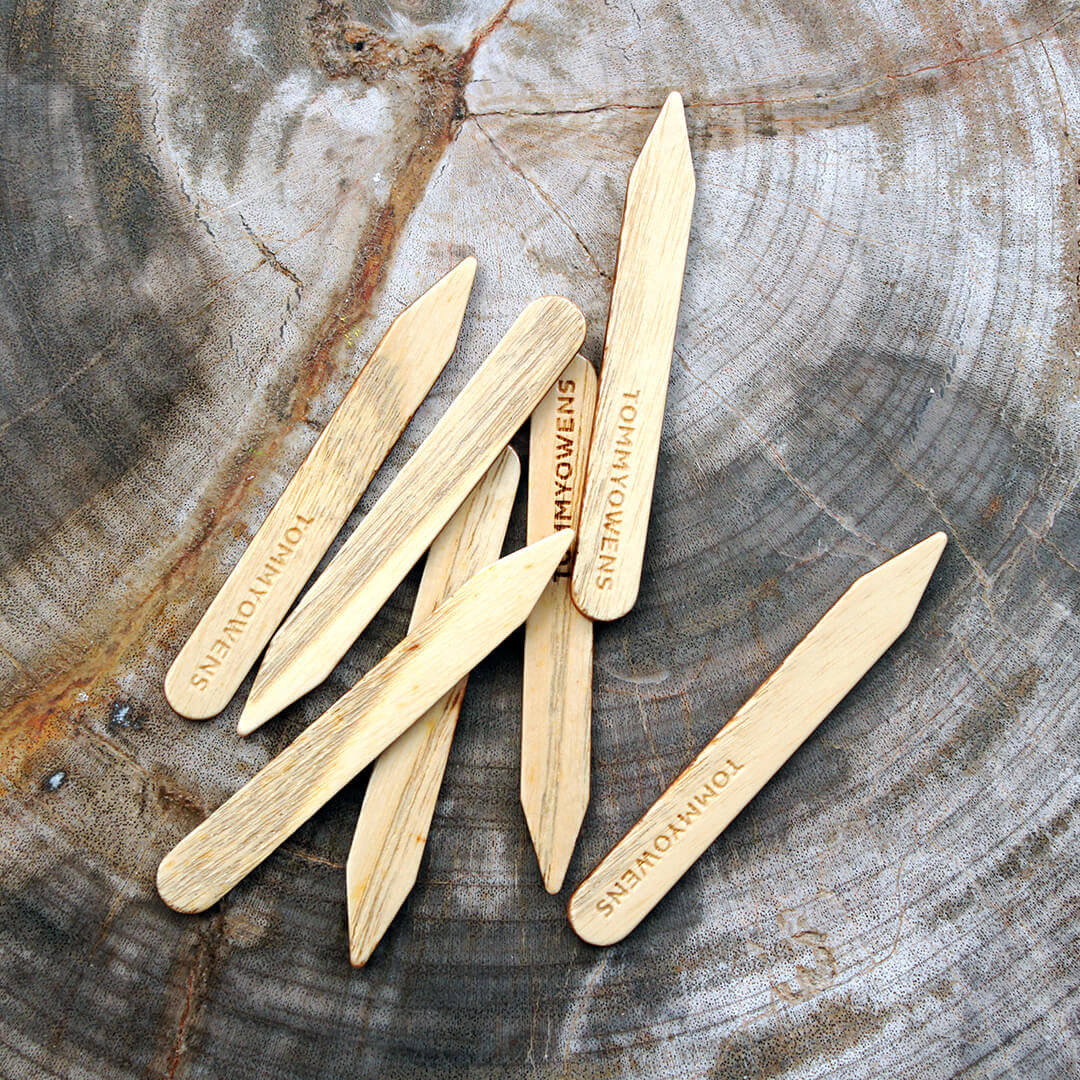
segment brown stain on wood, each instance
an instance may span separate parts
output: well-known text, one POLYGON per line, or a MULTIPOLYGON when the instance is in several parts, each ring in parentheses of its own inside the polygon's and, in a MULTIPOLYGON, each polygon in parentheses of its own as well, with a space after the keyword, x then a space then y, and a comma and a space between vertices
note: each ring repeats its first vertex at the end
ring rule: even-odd
POLYGON ((226 930, 226 914, 220 909, 202 920, 193 937, 175 961, 169 984, 178 988, 159 1022, 160 1041, 150 1073, 165 1080, 174 1080, 181 1069, 188 1047, 189 1031, 195 1028, 212 990, 219 966, 228 955, 230 944, 226 930))
POLYGON ((993 876, 1008 879, 1017 878, 1025 881, 1038 871, 1040 861, 1053 854, 1053 849, 1056 841, 1067 832, 1073 819, 1074 807, 1070 806, 1055 815, 1047 825, 1036 827, 995 864, 993 876))
POLYGON ((766 1030, 742 1030, 726 1041, 706 1075, 709 1080, 723 1080, 750 1075, 761 1079, 783 1076, 824 1058, 834 1059, 844 1051, 852 1049, 882 1029, 889 1020, 890 1013, 856 1005, 848 996, 825 1000, 813 1009, 796 1008, 786 1020, 777 1025, 762 1025, 766 1030))
POLYGON ((999 494, 995 494, 990 499, 980 515, 981 520, 984 524, 988 524, 997 516, 1001 509, 1003 500, 999 494))
MULTIPOLYGON (((905 145, 912 140, 902 109, 911 97, 931 99, 941 96, 955 102, 974 134, 957 144, 967 158, 965 169, 975 176, 989 159, 1001 156, 1003 139, 1009 152, 1028 159, 1032 151, 1030 134, 1019 118, 1023 114, 1010 79, 998 79, 1006 107, 986 99, 984 67, 1023 62, 1024 51, 1047 37, 1064 33, 1069 13, 1041 20, 1041 24, 1003 27, 991 17, 981 26, 976 40, 966 40, 959 13, 949 14, 934 5, 914 12, 925 34, 924 50, 903 49, 852 12, 849 33, 860 40, 859 64, 842 83, 831 72, 744 86, 730 96, 712 100, 706 95, 689 95, 687 103, 691 131, 705 146, 715 141, 727 145, 741 137, 785 138, 846 125, 868 125, 878 140, 883 158, 892 168, 901 165, 905 145)), ((791 22, 826 50, 836 44, 831 33, 823 36, 808 23, 806 6, 791 5, 791 22)), ((615 103, 604 108, 641 108, 615 103)))
POLYGON ((329 78, 356 77, 367 85, 384 81, 387 77, 407 73, 414 74, 423 82, 452 82, 460 57, 450 54, 438 42, 430 41, 407 47, 386 37, 373 27, 361 22, 351 15, 349 5, 328 0, 320 0, 316 12, 308 17, 316 59, 329 78))
MULTIPOLYGON (((203 500, 177 558, 118 622, 108 615, 100 624, 100 648, 37 690, 28 674, 10 689, 0 736, 0 773, 11 776, 11 766, 44 741, 65 739, 71 731, 73 707, 77 693, 95 694, 114 677, 113 673, 134 663, 152 639, 171 652, 188 626, 168 614, 170 603, 206 593, 205 565, 216 560, 218 546, 236 526, 251 495, 248 478, 252 468, 250 456, 230 462, 228 475, 208 486, 212 494, 203 500)), ((477 49, 508 15, 512 0, 478 31, 462 52, 447 60, 440 79, 424 78, 417 136, 396 173, 387 199, 358 247, 351 274, 329 313, 316 330, 289 397, 286 413, 250 453, 266 461, 275 459, 287 434, 306 418, 308 402, 321 390, 350 350, 348 337, 366 318, 404 225, 422 197, 435 167, 453 140, 465 117, 464 92, 477 49)), ((355 30, 346 19, 340 27, 343 38, 355 30)))

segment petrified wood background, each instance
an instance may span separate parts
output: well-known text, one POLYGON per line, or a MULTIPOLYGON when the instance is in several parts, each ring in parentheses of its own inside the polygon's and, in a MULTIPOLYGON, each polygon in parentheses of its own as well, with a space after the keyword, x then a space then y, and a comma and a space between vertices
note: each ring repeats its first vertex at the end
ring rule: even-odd
POLYGON ((1078 1064, 1077 573, 1079 19, 1066 4, 865 3, 423 0, 371 3, 21 0, 7 5, 2 124, 2 499, 3 834, 0 867, 0 1070, 5 1077, 503 1076, 522 1069, 543 1077, 1063 1076, 1078 1064), (632 939, 604 952, 580 944, 540 882, 517 801, 519 636, 475 673, 417 890, 366 970, 347 966, 343 866, 363 778, 209 914, 184 918, 164 909, 151 886, 158 858, 404 632, 415 573, 326 687, 244 742, 232 734, 237 708, 206 724, 176 718, 160 693, 164 669, 394 312, 468 251, 482 264, 460 351, 360 508, 368 506, 526 300, 548 290, 574 297, 591 321, 587 350, 598 359, 626 176, 660 102, 672 87, 685 92, 699 191, 644 584, 635 613, 598 631, 593 805, 567 882, 576 883, 855 575, 939 526, 953 539, 912 628, 632 939))

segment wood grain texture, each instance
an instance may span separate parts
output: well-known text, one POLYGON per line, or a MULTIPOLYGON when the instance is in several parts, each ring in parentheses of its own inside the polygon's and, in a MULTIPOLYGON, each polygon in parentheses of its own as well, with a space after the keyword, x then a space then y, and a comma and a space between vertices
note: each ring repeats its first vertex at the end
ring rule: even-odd
POLYGON ((946 533, 938 532, 860 577, 843 595, 573 893, 568 906, 569 921, 580 937, 594 945, 610 945, 623 939, 648 914, 909 625, 946 545, 946 533))
MULTIPOLYGON (((370 776, 346 865, 350 960, 354 966, 364 966, 415 883, 466 689, 467 677, 455 686, 379 755, 370 776)), ((520 477, 520 461, 508 446, 436 538, 427 556, 409 628, 415 630, 453 591, 500 555, 520 477)))
POLYGON ((668 96, 630 174, 607 325, 595 427, 581 517, 581 534, 572 582, 574 598, 581 611, 592 618, 610 620, 626 614, 636 601, 639 590, 685 265, 696 183, 681 96, 675 91, 668 96))
MULTIPOLYGON (((571 596, 573 547, 526 621, 523 676, 520 788, 522 805, 545 888, 552 893, 560 891, 589 800, 592 704, 592 623, 575 608, 571 596)), ((561 527, 577 528, 597 394, 597 378, 590 362, 579 355, 568 366, 530 418, 527 534, 531 543, 561 527)))
POLYGON ((361 497, 371 479, 453 353, 475 275, 476 259, 469 256, 404 310, 394 320, 315 443, 175 659, 165 679, 165 696, 179 714, 198 720, 215 715, 228 703, 361 497))
POLYGON ((546 296, 527 306, 448 410, 270 642, 237 728, 246 735, 293 701, 319 684, 347 651, 527 417, 584 339, 585 322, 580 312, 569 300, 546 296))
MULTIPOLYGON (((798 1080, 1069 1075, 1077 1070, 1074 881, 1080 880, 1080 797, 1070 765, 1080 744, 1076 628, 1080 605, 1080 441, 1077 434, 1079 16, 1063 3, 649 2, 516 1, 497 25, 504 0, 351 1, 340 21, 307 22, 320 1, 234 5, 47 1, 15 4, 1 23, 0 196, 0 812, 0 1056, 11 1079, 405 1077, 438 1071, 449 1080, 690 1077, 798 1080), (364 972, 349 967, 343 870, 367 779, 351 783, 221 903, 198 917, 173 914, 153 890, 157 860, 379 661, 406 634, 420 571, 410 574, 324 684, 246 740, 233 733, 250 679, 215 721, 180 720, 161 695, 163 674, 398 310, 469 253, 481 263, 458 349, 342 532, 354 529, 528 300, 545 293, 570 296, 591 324, 582 353, 600 362, 627 177, 669 90, 684 98, 698 189, 641 588, 634 611, 594 628, 592 797, 566 881, 576 885, 860 574, 940 527, 951 539, 910 628, 633 934, 611 950, 583 944, 542 885, 519 800, 521 633, 474 670, 416 887, 364 972)), ((525 538, 524 484, 507 547, 525 538)), ((526 468, 527 431, 512 442, 526 468)))
POLYGON ((230 890, 388 746, 524 620, 571 542, 572 530, 563 530, 484 569, 460 587, 341 699, 173 849, 158 865, 157 891, 170 907, 184 913, 204 911, 230 890))

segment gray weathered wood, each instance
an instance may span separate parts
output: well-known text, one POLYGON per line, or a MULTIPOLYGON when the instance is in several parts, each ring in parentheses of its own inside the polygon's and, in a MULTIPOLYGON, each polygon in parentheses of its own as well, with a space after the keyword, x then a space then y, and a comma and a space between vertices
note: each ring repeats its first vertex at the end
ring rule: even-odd
MULTIPOLYGON (((0 707, 0 908, 0 1072, 9 1077, 507 1076, 1014 1077, 1066 1075, 1077 1066, 1078 514, 1079 19, 1066 4, 750 3, 561 0, 184 5, 157 0, 97 5, 16 3, 3 23, 0 323, 0 707), (858 574, 938 527, 952 539, 912 627, 633 935, 605 952, 580 944, 541 884, 517 801, 521 635, 475 672, 416 888, 366 970, 347 965, 343 865, 365 780, 353 784, 218 907, 199 917, 170 913, 152 891, 156 861, 403 635, 417 576, 398 591, 326 685, 245 743, 232 733, 243 691, 217 720, 191 724, 167 709, 160 688, 167 666, 397 309, 470 251, 481 263, 458 353, 360 505, 366 511, 521 307, 543 292, 570 296, 590 319, 585 354, 598 359, 627 173, 667 91, 685 99, 698 188, 641 595, 629 617, 597 628, 592 802, 565 887, 574 886, 858 574)), ((524 503, 516 508, 509 547, 523 541, 524 503)))

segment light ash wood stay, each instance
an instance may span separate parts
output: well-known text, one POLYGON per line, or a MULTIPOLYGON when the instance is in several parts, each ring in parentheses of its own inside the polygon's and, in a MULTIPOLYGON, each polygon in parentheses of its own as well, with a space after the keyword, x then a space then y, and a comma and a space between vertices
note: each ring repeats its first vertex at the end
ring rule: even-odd
POLYGON ((592 442, 573 580, 573 599, 582 612, 595 619, 612 620, 631 610, 638 594, 685 264, 695 184, 681 96, 672 92, 665 103, 630 175, 600 376, 599 400, 592 442))
POLYGON ((572 541, 572 530, 564 530, 482 569, 442 604, 345 695, 171 851, 158 866, 157 883, 160 896, 170 907, 182 912, 200 912, 214 903, 253 869, 452 687, 525 619, 572 541))
POLYGON ((369 482, 454 351, 476 270, 476 260, 470 256, 398 315, 358 375, 325 428, 173 662, 165 680, 165 697, 177 712, 194 720, 216 715, 227 704, 361 497, 369 482))
MULTIPOLYGON (((467 683, 465 677, 380 754, 372 770, 346 865, 350 958, 355 967, 365 964, 415 883, 467 683)), ((499 557, 520 477, 520 464, 514 451, 507 447, 437 537, 427 557, 410 624, 411 633, 460 585, 499 557)))
MULTIPOLYGON (((546 890, 553 894, 561 888, 589 800, 591 736, 592 622, 575 608, 571 596, 572 548, 525 623, 520 787, 521 801, 546 890)), ((577 528, 597 392, 597 380, 592 365, 580 355, 571 362, 533 414, 530 423, 527 535, 530 543, 561 527, 577 528)))
POLYGON ((946 535, 940 531, 858 578, 776 670, 591 873, 570 898, 569 916, 572 927, 587 942, 604 946, 621 940, 639 923, 908 626, 946 544, 946 535))
POLYGON ((237 727, 246 735, 324 679, 416 562, 573 356, 583 340, 586 322, 577 307, 561 297, 544 297, 528 305, 315 583, 272 639, 237 727))

